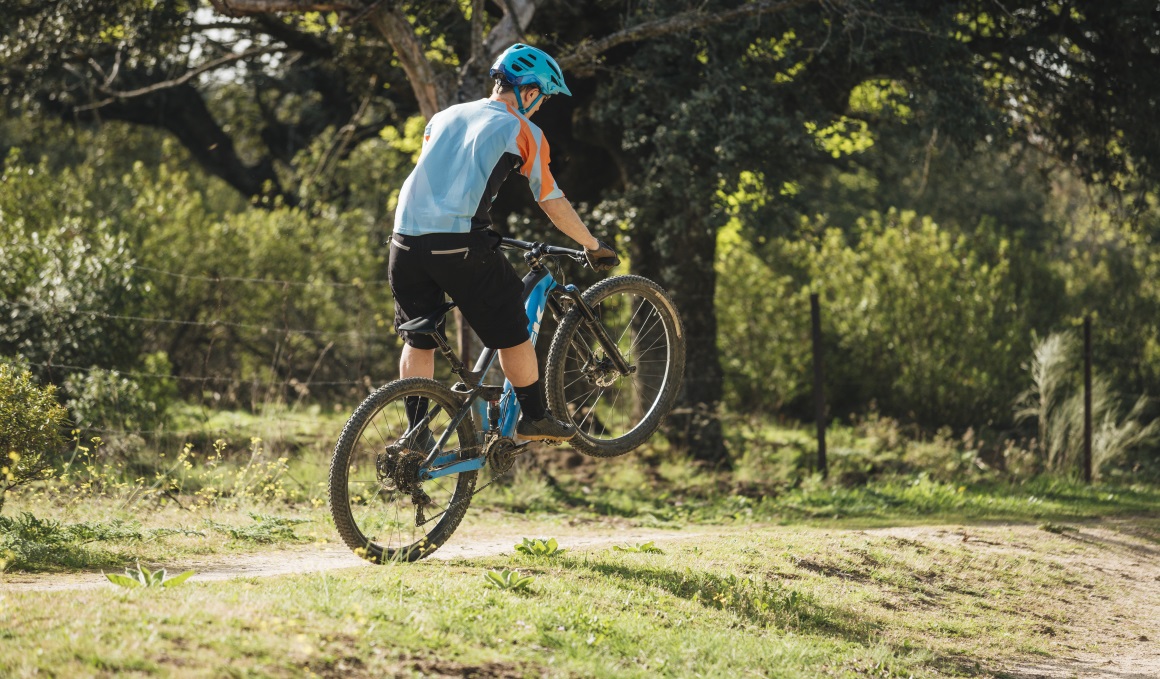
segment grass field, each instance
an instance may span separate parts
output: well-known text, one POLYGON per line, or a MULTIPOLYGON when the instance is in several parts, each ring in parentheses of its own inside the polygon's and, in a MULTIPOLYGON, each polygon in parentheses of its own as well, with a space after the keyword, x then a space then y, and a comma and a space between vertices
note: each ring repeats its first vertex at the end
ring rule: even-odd
MULTIPOLYGON (((1150 486, 1096 485, 1040 477, 1022 483, 989 474, 955 484, 927 474, 888 473, 860 485, 773 472, 807 451, 800 431, 773 432, 763 455, 750 452, 731 476, 697 469, 660 450, 608 461, 579 461, 563 449, 544 449, 506 481, 482 493, 446 549, 484 537, 558 537, 565 553, 545 558, 487 549, 477 557, 185 584, 170 590, 99 588, 41 592, 33 589, 84 571, 116 571, 135 562, 177 570, 192 562, 224 564, 254 555, 269 559, 338 549, 323 486, 330 414, 287 428, 265 427, 261 436, 244 437, 259 422, 222 416, 190 447, 181 435, 161 446, 134 451, 83 450, 51 480, 9 497, 0 522, 0 641, 0 676, 441 676, 468 677, 578 676, 883 676, 1066 676, 1076 664, 1115 656, 1160 670, 1148 654, 1160 605, 1160 491, 1150 486), (584 536, 626 534, 647 531, 661 551, 620 551, 584 536), (512 568, 534 579, 525 591, 490 588, 485 573, 512 568), (1064 669, 1031 673, 1037 662, 1064 669)), ((872 442, 851 436, 846 449, 874 448, 872 442)))
MULTIPOLYGON (((682 533, 655 542, 662 552, 624 552, 606 548, 567 551, 551 558, 518 555, 352 569, 288 576, 186 584, 172 590, 2 591, 0 676, 175 675, 189 676, 704 676, 855 677, 1005 676, 1021 663, 1096 649, 1110 654, 1155 631, 1140 613, 1142 592, 1119 572, 1137 549, 1156 549, 1160 522, 1144 522, 1106 521, 1075 525, 1005 525, 863 530, 755 525, 682 533), (489 588, 484 573, 511 567, 535 579, 523 592, 489 588)), ((541 522, 519 526, 531 531, 550 528, 541 522)))

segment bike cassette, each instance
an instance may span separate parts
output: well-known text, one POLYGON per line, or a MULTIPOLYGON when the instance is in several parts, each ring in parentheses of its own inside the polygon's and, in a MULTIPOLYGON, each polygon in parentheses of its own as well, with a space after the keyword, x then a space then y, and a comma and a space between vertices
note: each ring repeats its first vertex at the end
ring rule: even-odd
POLYGON ((397 491, 411 496, 412 502, 416 507, 416 520, 418 526, 424 523, 423 508, 432 504, 432 499, 424 492, 419 475, 426 458, 426 454, 399 444, 395 444, 386 448, 376 461, 376 468, 381 486, 387 491, 397 491))
POLYGON ((528 443, 526 442, 518 444, 508 437, 497 437, 488 443, 485 449, 485 454, 488 464, 496 476, 504 474, 511 470, 517 456, 523 452, 528 443))

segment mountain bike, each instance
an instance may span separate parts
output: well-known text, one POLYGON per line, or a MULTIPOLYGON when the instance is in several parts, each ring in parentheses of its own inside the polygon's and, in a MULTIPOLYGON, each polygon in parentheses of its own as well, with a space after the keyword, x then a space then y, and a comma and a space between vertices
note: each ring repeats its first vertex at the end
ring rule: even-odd
MULTIPOLYGON (((381 387, 364 400, 345 425, 332 456, 329 481, 330 507, 335 524, 346 545, 371 562, 414 561, 430 554, 446 542, 462 520, 474 495, 509 472, 527 444, 514 440, 519 408, 512 386, 484 383, 498 352, 486 347, 469 371, 439 331, 439 322, 456 304, 448 301, 431 313, 401 325, 399 330, 431 335, 461 381, 450 387, 429 378, 400 379, 381 387), (409 396, 429 399, 425 417, 410 425, 404 403, 409 396), (486 469, 492 476, 477 488, 478 474, 486 469)), ((597 457, 621 456, 642 444, 655 432, 676 398, 684 370, 685 338, 677 310, 666 292, 653 281, 630 275, 606 278, 582 293, 575 285, 559 283, 548 266, 554 258, 567 258, 586 265, 583 251, 503 237, 498 246, 521 251, 529 272, 523 277, 523 296, 532 342, 537 341, 546 309, 558 321, 546 359, 544 375, 548 404, 557 417, 573 423, 579 431, 569 444, 580 452, 597 457)))

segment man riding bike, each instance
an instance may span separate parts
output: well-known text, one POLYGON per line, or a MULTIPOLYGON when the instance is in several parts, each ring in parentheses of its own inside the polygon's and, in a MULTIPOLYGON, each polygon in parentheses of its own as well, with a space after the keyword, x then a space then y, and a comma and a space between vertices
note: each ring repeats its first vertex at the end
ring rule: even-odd
MULTIPOLYGON (((497 251, 498 239, 492 231, 489 211, 496 193, 513 169, 527 178, 534 198, 556 227, 583 247, 593 270, 610 270, 620 262, 614 249, 591 234, 557 185, 549 169, 549 146, 540 129, 528 119, 554 94, 571 95, 557 63, 543 50, 517 43, 502 53, 489 71, 496 84, 490 98, 453 106, 433 116, 426 128, 420 159, 400 190, 389 259, 389 281, 395 301, 395 327, 434 311, 449 294, 484 345, 497 349, 502 370, 513 387, 522 411, 516 434, 524 440, 566 441, 576 434, 575 427, 554 417, 548 409, 523 305, 521 280, 505 257, 497 251)), ((405 343, 400 362, 400 377, 433 377, 435 341, 431 336, 399 331, 405 343)), ((426 416, 427 398, 408 397, 405 412, 412 427, 426 416)))

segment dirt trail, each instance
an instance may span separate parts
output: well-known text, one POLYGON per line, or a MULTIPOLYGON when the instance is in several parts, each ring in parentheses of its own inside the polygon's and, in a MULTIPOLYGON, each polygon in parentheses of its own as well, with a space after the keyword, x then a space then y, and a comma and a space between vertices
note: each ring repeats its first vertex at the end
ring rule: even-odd
MULTIPOLYGON (((1014 662, 997 669, 1001 676, 1024 679, 1160 679, 1160 536, 1134 527, 1129 520, 1074 525, 1050 535, 1040 527, 1024 524, 905 526, 866 530, 838 529, 834 533, 888 537, 927 544, 954 543, 974 551, 1036 560, 1052 570, 1067 568, 1098 584, 1083 598, 1067 602, 1073 617, 1058 626, 1059 633, 1050 643, 1052 656, 1014 662)), ((171 573, 193 569, 195 581, 217 581, 325 571, 336 569, 373 567, 340 545, 316 545, 294 549, 228 556, 222 555, 165 564, 171 573)), ((600 529, 558 528, 553 532, 563 547, 575 551, 605 549, 614 544, 656 541, 660 544, 699 536, 737 534, 757 530, 790 531, 794 528, 749 526, 741 528, 708 528, 674 531, 606 527, 600 529)), ((488 526, 472 526, 460 531, 429 559, 443 560, 508 554, 527 532, 492 532, 488 526)), ((53 591, 112 587, 101 574, 8 574, 0 577, 0 591, 53 591)))
MULTIPOLYGON (((204 582, 253 577, 265 577, 340 569, 374 567, 344 546, 316 545, 297 549, 270 551, 224 557, 220 555, 203 559, 180 561, 165 565, 169 573, 174 574, 193 569, 196 574, 189 580, 204 582)), ((635 529, 614 529, 605 531, 557 535, 562 547, 574 551, 625 543, 636 544, 648 541, 682 539, 703 535, 704 531, 654 531, 635 529)), ((75 574, 9 574, 0 579, 0 591, 56 591, 113 587, 101 573, 79 573, 75 574)), ((457 535, 427 559, 446 560, 500 555, 513 552, 513 545, 519 543, 526 534, 457 535)))
POLYGON ((1071 550, 1036 551, 1032 546, 1044 536, 1043 529, 1033 526, 947 526, 895 527, 865 531, 874 534, 928 543, 937 542, 966 544, 981 551, 1040 558, 1054 564, 1070 566, 1116 586, 1121 596, 1112 602, 1097 600, 1107 598, 1094 592, 1089 595, 1088 614, 1069 621, 1056 646, 1057 656, 1016 663, 1003 669, 1011 676, 1021 679, 1160 679, 1160 547, 1155 536, 1134 530, 1130 522, 1105 521, 1100 524, 1069 526, 1057 536, 1071 545, 1071 550))

